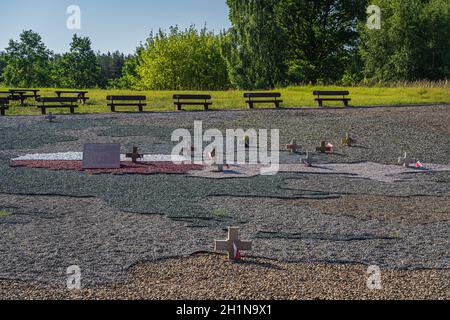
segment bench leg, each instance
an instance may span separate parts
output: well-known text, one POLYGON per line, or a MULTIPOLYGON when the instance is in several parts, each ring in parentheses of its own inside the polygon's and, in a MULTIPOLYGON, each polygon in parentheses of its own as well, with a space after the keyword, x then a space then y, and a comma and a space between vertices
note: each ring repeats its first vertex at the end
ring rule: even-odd
POLYGON ((5 115, 5 110, 4 109, 0 109, 0 115, 3 116, 5 115))
POLYGON ((318 105, 319 107, 323 107, 323 101, 322 100, 318 100, 318 105))
POLYGON ((41 114, 44 115, 46 114, 46 108, 45 107, 41 107, 41 114))
POLYGON ((116 112, 115 107, 116 106, 111 106, 111 112, 116 112))
POLYGON ((139 106, 139 112, 143 112, 143 107, 141 106, 139 106))
POLYGON ((70 113, 73 114, 75 113, 75 111, 74 107, 70 107, 70 113))
POLYGON ((180 104, 176 104, 176 110, 178 111, 182 111, 182 105, 180 104))
POLYGON ((346 100, 344 100, 344 106, 347 107, 349 106, 349 102, 346 100))
POLYGON ((274 102, 275 104, 275 106, 278 110, 280 107, 280 102, 276 101, 274 102))
POLYGON ((248 107, 249 109, 253 109, 254 107, 254 106, 253 102, 248 102, 248 107))
POLYGON ((205 111, 208 111, 208 105, 206 104, 204 105, 205 109, 204 107, 205 111))

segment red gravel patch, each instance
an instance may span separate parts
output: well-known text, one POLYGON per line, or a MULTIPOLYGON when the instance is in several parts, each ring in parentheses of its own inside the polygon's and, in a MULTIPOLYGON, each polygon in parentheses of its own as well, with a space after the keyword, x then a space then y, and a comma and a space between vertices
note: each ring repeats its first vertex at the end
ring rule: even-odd
POLYGON ((11 164, 12 167, 22 167, 55 170, 70 170, 85 171, 91 174, 155 174, 159 173, 174 174, 183 174, 193 170, 202 170, 204 166, 191 164, 184 164, 178 165, 171 162, 141 162, 137 163, 127 162, 121 162, 121 169, 94 169, 84 170, 82 167, 82 161, 69 161, 33 160, 27 160, 25 161, 13 161, 11 164))

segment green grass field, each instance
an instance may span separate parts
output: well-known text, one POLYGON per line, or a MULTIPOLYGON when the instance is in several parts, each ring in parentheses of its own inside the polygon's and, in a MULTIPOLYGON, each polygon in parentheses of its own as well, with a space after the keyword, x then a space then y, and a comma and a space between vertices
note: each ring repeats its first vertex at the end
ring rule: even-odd
MULTIPOLYGON (((283 107, 317 107, 312 94, 313 90, 350 90, 351 106, 358 106, 397 105, 419 104, 450 103, 450 85, 440 87, 357 87, 313 86, 289 87, 284 89, 274 90, 282 93, 283 107)), ((91 89, 87 95, 90 99, 86 105, 80 105, 76 113, 106 113, 111 111, 106 105, 106 95, 147 95, 147 105, 145 111, 165 111, 174 110, 172 97, 175 91, 148 91, 110 90, 91 89)), ((246 107, 243 96, 243 91, 213 91, 209 92, 213 98, 213 109, 242 109, 246 107)), ((22 107, 12 102, 6 115, 40 115, 40 110, 29 100, 30 106, 22 107)), ((41 89, 41 96, 55 96, 55 88, 41 89)), ((68 109, 52 109, 53 113, 69 113, 68 109)), ((118 108, 119 111, 136 111, 136 108, 128 108, 118 108)), ((329 102, 328 106, 342 106, 342 103, 329 102)), ((201 110, 201 107, 193 107, 192 110, 201 110)), ((0 88, 1 92, 8 88, 0 88)))

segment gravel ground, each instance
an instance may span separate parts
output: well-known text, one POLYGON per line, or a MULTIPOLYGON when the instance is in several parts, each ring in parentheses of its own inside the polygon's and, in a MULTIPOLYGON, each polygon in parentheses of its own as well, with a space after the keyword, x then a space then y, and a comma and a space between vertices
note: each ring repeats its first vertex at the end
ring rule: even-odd
POLYGON ((293 205, 305 205, 317 209, 326 214, 343 215, 357 218, 363 220, 375 220, 405 224, 428 224, 443 221, 450 220, 450 197, 447 196, 443 197, 398 197, 378 196, 352 195, 350 196, 343 196, 335 199, 317 200, 309 200, 305 199, 299 200, 292 200, 293 205))
POLYGON ((240 263, 230 263, 221 256, 208 254, 197 254, 191 257, 140 264, 130 270, 130 277, 127 283, 86 289, 70 292, 61 287, 50 287, 35 283, 27 284, 8 281, 0 281, 0 298, 5 299, 133 299, 173 300, 220 299, 226 300, 241 299, 271 300, 358 299, 450 299, 449 271, 424 270, 414 271, 381 270, 381 289, 367 289, 368 267, 359 265, 288 264, 266 259, 246 258, 240 263))
MULTIPOLYGON (((23 286, 11 284, 16 280, 42 283, 55 286, 64 285, 66 267, 76 264, 81 266, 86 287, 99 286, 126 281, 129 267, 144 261, 156 261, 162 258, 186 257, 195 252, 212 250, 213 240, 225 238, 227 225, 242 226, 242 237, 254 241, 255 248, 251 253, 257 260, 266 258, 295 263, 292 277, 319 268, 325 278, 338 270, 344 274, 355 272, 351 264, 377 265, 388 271, 393 287, 380 298, 424 297, 448 297, 448 285, 436 285, 450 268, 449 172, 414 173, 385 173, 383 165, 393 165, 404 150, 425 163, 432 163, 446 168, 449 164, 450 112, 447 106, 434 107, 384 108, 346 110, 290 110, 195 112, 181 113, 59 116, 56 123, 47 123, 40 117, 7 117, 0 119, 0 242, 0 277, 13 282, 0 282, 0 291, 23 286), (316 156, 318 165, 333 166, 336 172, 283 172, 273 176, 235 177, 228 179, 214 179, 183 175, 93 175, 72 171, 56 171, 10 167, 11 158, 31 154, 81 152, 85 143, 122 143, 122 153, 137 145, 144 154, 169 154, 174 144, 169 141, 174 128, 192 129, 194 119, 204 121, 204 128, 277 128, 281 130, 281 147, 295 137, 305 150, 312 150, 322 140, 332 141, 336 147, 335 154, 316 156), (346 131, 359 135, 358 146, 350 148, 337 144, 346 131), (360 167, 362 161, 381 168, 375 176, 360 167), (410 275, 414 285, 409 289, 400 282, 410 275), (214 209, 221 209, 218 216, 214 209)), ((293 298, 337 296, 378 298, 356 289, 332 291, 329 282, 322 286, 311 282, 311 290, 300 296, 293 295, 288 286, 282 286, 293 298)), ((124 294, 153 296, 178 298, 190 293, 180 286, 169 295, 153 288, 143 291, 111 294, 121 298, 124 294)), ((214 263, 214 257, 172 260, 168 265, 198 268, 197 263, 214 263)), ((205 288, 191 293, 200 297, 219 292, 212 279, 209 288, 205 279, 205 288)), ((281 152, 281 161, 287 166, 297 164, 300 157, 281 152)), ((238 291, 244 297, 257 294, 256 290, 242 290, 238 291)), ((154 270, 160 262, 139 267, 154 270)), ((219 285, 231 281, 230 277, 221 277, 219 285)), ((191 281, 174 276, 175 282, 191 281)), ((274 297, 287 297, 278 291, 274 297)), ((290 279, 280 272, 279 279, 290 279)), ((145 285, 145 279, 137 278, 141 285, 145 285)), ((26 290, 36 288, 25 284, 26 290)), ((237 295, 236 291, 224 294, 237 295)))

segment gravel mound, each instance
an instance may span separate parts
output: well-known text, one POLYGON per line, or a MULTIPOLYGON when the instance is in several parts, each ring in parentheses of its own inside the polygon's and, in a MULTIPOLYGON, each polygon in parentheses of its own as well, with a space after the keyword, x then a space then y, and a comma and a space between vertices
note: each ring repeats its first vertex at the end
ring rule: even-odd
POLYGON ((358 265, 288 264, 266 259, 246 258, 240 263, 231 263, 225 260, 223 256, 207 254, 198 254, 187 258, 166 260, 153 263, 140 264, 130 270, 130 278, 126 283, 81 290, 77 292, 68 292, 63 286, 51 287, 35 283, 29 284, 6 281, 0 281, 0 299, 73 299, 86 300, 90 299, 123 300, 134 299, 151 300, 196 300, 200 299, 243 300, 310 300, 325 299, 352 300, 369 299, 373 300, 390 299, 412 299, 417 300, 450 299, 450 292, 448 284, 449 271, 409 271, 381 270, 381 278, 382 290, 371 290, 367 288, 367 266, 358 265))

